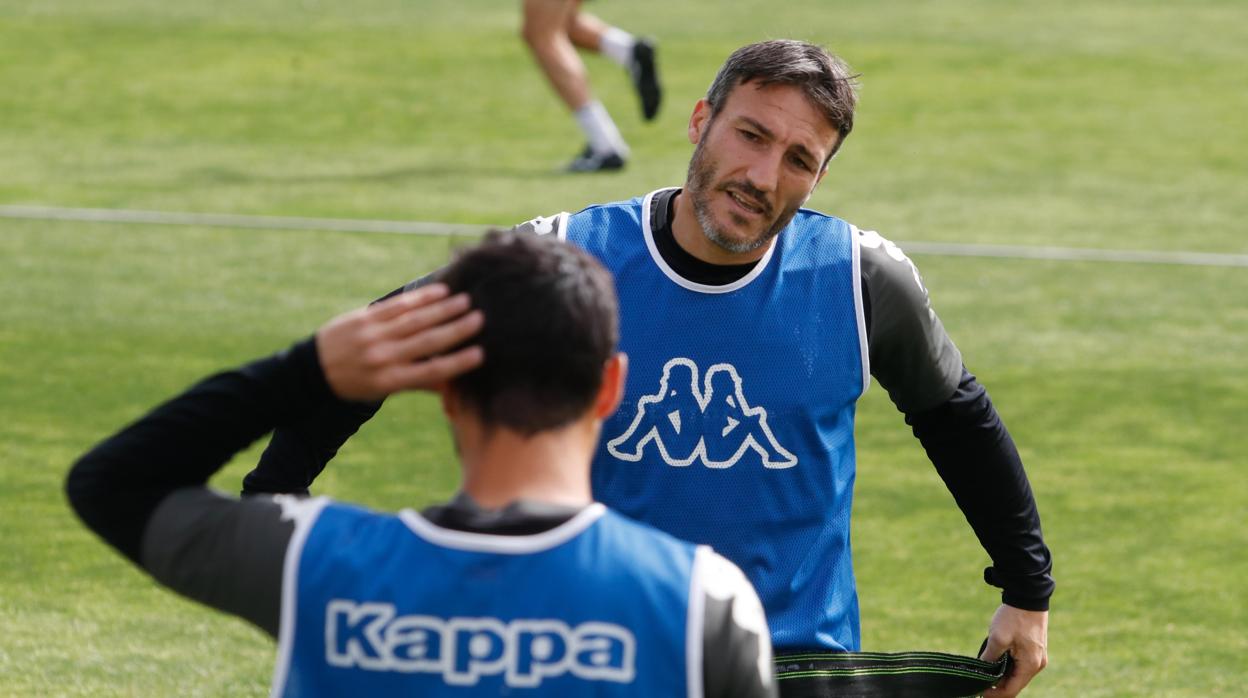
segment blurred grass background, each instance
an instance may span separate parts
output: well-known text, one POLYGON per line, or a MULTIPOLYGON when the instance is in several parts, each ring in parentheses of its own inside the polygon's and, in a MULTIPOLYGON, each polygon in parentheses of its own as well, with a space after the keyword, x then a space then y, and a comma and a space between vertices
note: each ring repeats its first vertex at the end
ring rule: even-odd
MULTIPOLYGON (((824 43, 864 74, 858 126, 810 204, 899 240, 1248 253, 1248 128, 1248 8, 1240 2, 1050 2, 718 3, 595 2, 588 9, 630 30, 658 37, 667 101, 657 123, 642 124, 626 75, 604 59, 587 57, 595 88, 633 147, 634 159, 623 173, 588 177, 554 173, 582 144, 574 125, 529 59, 518 37, 519 3, 275 0, 175 6, 149 0, 0 2, 0 203, 505 224, 681 183, 689 154, 684 121, 724 57, 743 42, 784 35, 824 43)), ((1245 680, 1248 487, 1244 485, 1248 396, 1248 270, 1225 268, 916 256, 938 312, 1009 423, 1037 492, 1059 585, 1051 617, 1051 662, 1028 696, 1237 696, 1245 680)), ((457 241, 449 238, 0 220, 0 685, 0 695, 261 695, 267 690, 274 648, 258 631, 161 592, 83 530, 64 504, 59 484, 69 463, 90 445, 205 373, 278 349, 333 316, 440 264, 457 241)), ((987 558, 883 391, 875 387, 861 403, 854 537, 866 649, 975 651, 997 599, 978 577, 987 558)), ((408 395, 392 401, 318 480, 317 491, 387 509, 423 505, 452 494, 458 474, 433 401, 408 395)), ((232 492, 256 458, 253 450, 215 480, 232 492)))

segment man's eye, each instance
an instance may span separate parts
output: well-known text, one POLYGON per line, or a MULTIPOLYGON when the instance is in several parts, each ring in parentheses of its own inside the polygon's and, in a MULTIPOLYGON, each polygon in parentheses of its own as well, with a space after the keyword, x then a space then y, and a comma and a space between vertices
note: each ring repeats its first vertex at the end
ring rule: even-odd
POLYGON ((739 130, 739 133, 748 141, 753 142, 757 142, 761 140, 761 137, 757 134, 753 132, 745 130, 739 130))
POLYGON ((790 159, 791 163, 796 167, 804 171, 810 171, 810 167, 808 163, 803 159, 797 156, 792 156, 790 159))

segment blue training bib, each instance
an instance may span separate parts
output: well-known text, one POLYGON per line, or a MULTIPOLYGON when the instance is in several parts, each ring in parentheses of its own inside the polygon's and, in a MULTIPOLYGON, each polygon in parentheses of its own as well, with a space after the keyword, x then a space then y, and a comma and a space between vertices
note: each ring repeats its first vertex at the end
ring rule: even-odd
POLYGON ((615 275, 621 311, 621 348, 629 357, 629 379, 619 412, 606 422, 593 470, 594 497, 616 510, 682 538, 709 545, 743 569, 763 600, 775 647, 856 650, 859 645, 858 607, 850 552, 850 516, 855 469, 853 430, 855 405, 868 382, 858 254, 852 227, 839 219, 802 209, 779 235, 767 254, 747 276, 727 286, 706 286, 686 281, 667 266, 655 247, 649 227, 651 196, 593 207, 551 222, 552 231, 595 255, 615 275))
POLYGON ((691 618, 698 628, 696 652, 686 645, 691 619, 690 590, 696 548, 594 504, 557 528, 531 536, 495 536, 442 529, 412 511, 388 516, 341 504, 327 504, 307 530, 302 547, 293 542, 286 570, 296 572, 285 593, 282 633, 274 696, 354 695, 495 696, 537 688, 543 696, 687 696, 690 674, 700 670, 701 618, 691 618))

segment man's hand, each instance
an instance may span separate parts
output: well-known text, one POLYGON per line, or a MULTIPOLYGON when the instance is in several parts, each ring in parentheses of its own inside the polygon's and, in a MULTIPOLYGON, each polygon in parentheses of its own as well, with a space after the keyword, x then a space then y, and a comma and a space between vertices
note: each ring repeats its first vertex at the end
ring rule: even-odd
POLYGON ((448 297, 449 291, 444 284, 431 284, 364 308, 346 313, 328 322, 317 332, 316 342, 319 360, 329 386, 338 397, 350 400, 375 400, 403 390, 433 389, 448 380, 477 367, 483 360, 482 348, 470 346, 448 354, 442 354, 478 333, 484 322, 480 311, 470 311, 469 297, 463 293, 448 297))
POLYGON ((1028 611, 1002 604, 998 609, 991 622, 987 643, 980 659, 987 661, 997 661, 1005 651, 1009 651, 1013 660, 1009 672, 998 685, 983 694, 984 698, 1012 698, 1020 693, 1033 677, 1047 666, 1047 633, 1048 611, 1028 611))

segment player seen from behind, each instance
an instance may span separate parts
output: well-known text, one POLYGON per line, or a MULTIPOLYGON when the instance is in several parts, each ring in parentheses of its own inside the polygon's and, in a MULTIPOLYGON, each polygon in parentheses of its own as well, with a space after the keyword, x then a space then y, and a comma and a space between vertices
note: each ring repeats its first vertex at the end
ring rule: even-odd
POLYGON ((71 469, 66 485, 70 502, 85 523, 121 553, 176 592, 251 621, 279 641, 272 695, 428 695, 773 696, 771 650, 760 601, 739 569, 720 556, 618 515, 591 500, 589 466, 603 420, 617 407, 625 380, 626 358, 617 353, 616 302, 609 274, 586 253, 555 239, 501 232, 460 255, 432 285, 339 317, 288 350, 206 379, 93 448, 71 469), (443 505, 389 515, 320 498, 256 497, 240 500, 213 492, 204 483, 233 456, 274 427, 295 423, 333 400, 375 400, 404 389, 439 392, 462 463, 461 494, 443 505))

